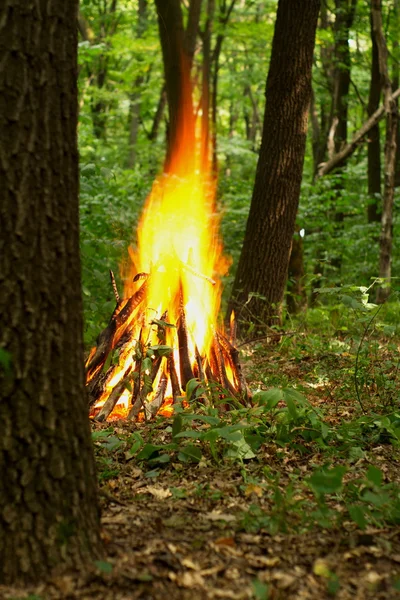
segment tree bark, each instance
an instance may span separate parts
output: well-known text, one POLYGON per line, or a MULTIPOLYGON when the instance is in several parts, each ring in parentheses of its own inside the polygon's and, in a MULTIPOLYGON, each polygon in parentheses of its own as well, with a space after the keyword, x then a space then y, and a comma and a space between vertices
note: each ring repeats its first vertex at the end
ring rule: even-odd
MULTIPOLYGON (((136 161, 136 147, 140 121, 141 89, 144 79, 142 75, 140 75, 134 79, 133 89, 130 100, 130 107, 129 114, 130 118, 129 135, 129 153, 127 161, 127 167, 132 169, 136 161)), ((147 14, 147 0, 139 0, 138 7, 138 16, 137 37, 141 38, 146 28, 147 14)))
MULTIPOLYGON (((155 0, 163 58, 167 98, 169 110, 169 124, 167 156, 164 169, 168 171, 172 148, 176 149, 178 140, 184 144, 194 143, 194 127, 192 99, 189 68, 189 61, 185 52, 183 21, 180 0, 155 0)), ((186 150, 182 148, 182 154, 186 150)))
POLYGON ((34 2, 7 0, 0 7, 0 282, 0 347, 11 365, 0 365, 0 583, 21 583, 45 578, 51 569, 61 564, 77 567, 101 556, 96 481, 84 385, 78 206, 77 87, 77 0, 41 0, 34 2))
POLYGON ((311 74, 315 34, 320 4, 320 0, 279 0, 266 91, 267 100, 264 117, 263 132, 254 188, 244 242, 228 309, 228 314, 234 308, 241 320, 253 320, 261 327, 280 321, 281 308, 287 277, 290 252, 299 198, 306 141, 308 116, 311 91, 311 74))
POLYGON ((201 97, 202 117, 201 123, 202 147, 202 156, 204 165, 208 164, 209 150, 210 109, 210 93, 211 61, 211 41, 212 27, 215 9, 215 0, 207 0, 207 14, 205 26, 202 37, 203 43, 202 79, 202 93, 201 97))
POLYGON ((195 52, 198 33, 201 10, 202 0, 190 0, 188 17, 184 40, 185 48, 185 52, 188 59, 189 65, 189 72, 191 69, 195 52))
POLYGON ((379 64, 386 116, 386 136, 384 161, 385 167, 383 202, 381 224, 379 270, 379 277, 385 280, 386 285, 378 289, 377 296, 377 303, 384 303, 390 294, 391 266, 392 253, 394 188, 398 117, 396 103, 393 98, 388 70, 387 57, 387 48, 382 25, 381 0, 371 0, 371 11, 373 28, 378 50, 379 64))
POLYGON ((218 19, 220 31, 217 35, 212 58, 212 64, 211 69, 212 73, 211 92, 211 122, 212 154, 212 171, 215 176, 217 176, 218 167, 217 160, 217 107, 218 85, 220 65, 220 58, 223 42, 225 38, 225 29, 235 5, 236 0, 231 0, 231 1, 228 7, 226 0, 224 0, 220 5, 220 11, 218 19))
MULTIPOLYGON (((369 223, 380 222, 381 194, 381 168, 380 145, 380 131, 378 122, 370 128, 368 139, 368 189, 369 201, 367 215, 369 223)), ((381 83, 379 65, 378 47, 372 21, 372 15, 370 15, 370 22, 372 49, 372 56, 371 75, 368 105, 368 115, 370 118, 379 107, 381 91, 381 83)))
MULTIPOLYGON (((331 131, 333 135, 334 151, 336 155, 347 142, 348 124, 348 98, 350 85, 351 61, 349 41, 350 31, 354 18, 357 0, 335 0, 335 23, 334 27, 335 47, 335 62, 332 119, 331 131)), ((335 194, 336 204, 333 217, 334 223, 334 238, 341 238, 343 228, 344 214, 340 206, 344 188, 342 173, 344 165, 339 163, 336 170, 335 194)), ((341 244, 338 244, 331 259, 331 264, 340 273, 342 262, 341 244)))

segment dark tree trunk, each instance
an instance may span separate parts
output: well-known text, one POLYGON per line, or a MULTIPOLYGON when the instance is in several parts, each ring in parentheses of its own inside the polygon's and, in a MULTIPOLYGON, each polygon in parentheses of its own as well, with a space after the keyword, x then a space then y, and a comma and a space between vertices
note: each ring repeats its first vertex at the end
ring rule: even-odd
MULTIPOLYGON (((130 100, 130 107, 129 114, 130 118, 129 131, 129 153, 127 161, 127 167, 131 169, 134 165, 136 160, 136 147, 140 121, 141 90, 144 80, 143 76, 139 75, 135 80, 133 84, 133 91, 130 100)), ((147 14, 147 0, 139 0, 138 7, 138 18, 137 37, 141 38, 146 28, 147 14)))
MULTIPOLYGON (((335 0, 335 13, 336 17, 334 29, 335 43, 335 67, 331 132, 333 134, 334 152, 338 153, 347 143, 348 123, 348 99, 350 84, 351 62, 349 41, 350 31, 354 18, 357 0, 335 0)), ((340 238, 342 233, 344 217, 343 211, 339 208, 344 188, 344 183, 341 176, 344 165, 337 165, 335 189, 336 195, 336 206, 334 212, 335 233, 333 237, 340 238)), ((342 260, 340 243, 331 260, 331 264, 340 272, 342 260)))
POLYGON ((290 252, 299 198, 306 141, 308 115, 311 91, 311 74, 315 34, 320 4, 320 0, 279 0, 266 92, 266 103, 261 146, 253 194, 243 247, 236 275, 228 311, 234 308, 242 320, 252 320, 263 326, 280 320, 281 308, 287 277, 290 252))
POLYGON ((167 98, 169 110, 168 148, 165 169, 168 170, 171 149, 176 147, 178 136, 178 132, 184 130, 184 135, 179 137, 182 143, 186 143, 190 140, 194 141, 194 124, 193 119, 187 117, 193 114, 192 98, 190 82, 189 61, 185 51, 183 21, 180 0, 155 0, 157 11, 160 36, 163 58, 167 98))
POLYGON ((185 52, 188 59, 189 65, 189 72, 191 69, 195 52, 201 11, 202 0, 190 0, 188 17, 184 40, 185 46, 185 52))
POLYGON ((78 213, 77 84, 77 0, 41 0, 34 2, 9 1, 0 5, 0 181, 0 347, 10 359, 9 369, 0 364, 0 583, 22 582, 46 578, 50 569, 59 565, 78 566, 101 555, 96 483, 84 383, 78 213))
MULTIPOLYGON (((376 123, 371 129, 368 136, 368 194, 370 198, 367 213, 369 223, 380 222, 381 202, 381 169, 380 146, 380 134, 379 123, 376 123)), ((381 92, 381 81, 380 77, 378 49, 372 21, 372 17, 370 14, 371 28, 372 54, 371 78, 370 83, 368 107, 368 116, 371 117, 374 112, 379 108, 381 92)))
POLYGON ((161 90, 159 99, 156 110, 154 116, 151 130, 148 136, 149 140, 152 141, 157 139, 159 129, 163 116, 167 100, 166 92, 166 88, 165 83, 161 90))
POLYGON ((203 41, 202 81, 202 94, 201 98, 202 116, 202 152, 204 164, 207 164, 209 153, 209 138, 210 116, 210 88, 211 66, 211 38, 215 7, 215 0, 207 0, 207 16, 205 26, 202 37, 203 41))
POLYGON ((379 68, 384 96, 386 117, 385 165, 384 190, 381 223, 379 269, 379 277, 386 281, 386 286, 378 288, 377 297, 377 303, 384 303, 390 294, 392 249, 393 237, 393 214, 395 167, 398 117, 396 103, 393 99, 388 67, 388 53, 382 25, 381 0, 371 0, 371 11, 373 27, 378 50, 379 68))
POLYGON ((219 32, 216 37, 215 47, 213 52, 211 69, 212 73, 211 92, 211 126, 212 148, 212 171, 216 177, 217 175, 218 166, 217 163, 217 107, 218 85, 220 65, 220 58, 223 42, 225 38, 225 29, 235 5, 236 0, 231 0, 231 1, 228 7, 226 0, 224 0, 220 5, 220 12, 218 17, 219 25, 219 32))

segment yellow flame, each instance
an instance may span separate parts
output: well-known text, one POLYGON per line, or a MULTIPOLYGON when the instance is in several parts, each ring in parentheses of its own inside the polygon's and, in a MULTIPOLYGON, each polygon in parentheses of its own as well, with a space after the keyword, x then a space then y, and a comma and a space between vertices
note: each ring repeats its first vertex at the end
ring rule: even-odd
MULTIPOLYGON (((216 326, 220 306, 221 290, 220 276, 224 274, 229 266, 229 261, 223 256, 219 230, 219 219, 215 209, 215 178, 211 175, 208 154, 201 145, 200 136, 195 136, 194 114, 182 113, 179 129, 164 173, 157 178, 147 199, 138 227, 136 249, 130 248, 131 267, 125 275, 126 282, 124 296, 130 297, 138 284, 132 284, 135 273, 148 273, 144 320, 138 324, 136 336, 143 325, 147 328, 147 344, 158 344, 157 329, 150 324, 154 318, 158 319, 167 310, 167 322, 177 325, 180 314, 180 305, 184 307, 188 336, 188 342, 192 363, 194 363, 196 347, 201 357, 208 356, 216 326)), ((121 380, 128 366, 133 364, 132 353, 126 353, 117 370, 107 385, 97 405, 102 405, 115 385, 121 380)), ((179 356, 176 331, 166 330, 166 343, 174 347, 174 357, 178 374, 179 372, 179 356)), ((129 400, 129 394, 124 394, 124 401, 129 400)), ((153 386, 155 390, 160 373, 153 386)))

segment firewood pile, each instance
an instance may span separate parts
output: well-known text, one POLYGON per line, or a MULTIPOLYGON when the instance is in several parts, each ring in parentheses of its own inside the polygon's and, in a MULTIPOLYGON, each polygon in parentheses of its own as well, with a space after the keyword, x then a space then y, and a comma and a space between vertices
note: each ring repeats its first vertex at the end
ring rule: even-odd
MULTIPOLYGON (((121 299, 116 286, 114 275, 110 272, 112 284, 116 300, 116 307, 107 326, 98 337, 97 346, 93 348, 86 362, 86 377, 91 417, 98 421, 105 421, 116 416, 136 420, 143 419, 148 420, 159 414, 172 414, 175 402, 189 403, 194 399, 204 404, 217 403, 227 409, 232 401, 248 407, 251 403, 251 396, 241 368, 238 351, 235 346, 236 324, 234 316, 231 321, 229 334, 216 330, 212 331, 208 353, 201 355, 192 337, 187 325, 183 287, 179 288, 175 323, 169 323, 167 312, 149 318, 146 301, 149 279, 157 276, 157 272, 149 274, 139 273, 134 278, 139 287, 128 299, 121 299)), ((204 277, 192 269, 194 277, 204 277)), ((213 285, 212 278, 206 278, 213 285)))

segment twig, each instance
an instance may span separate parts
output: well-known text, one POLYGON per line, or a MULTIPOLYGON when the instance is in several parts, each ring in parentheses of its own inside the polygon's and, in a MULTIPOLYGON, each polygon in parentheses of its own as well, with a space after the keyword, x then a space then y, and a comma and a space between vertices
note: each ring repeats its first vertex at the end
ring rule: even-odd
POLYGON ((113 290, 114 294, 117 304, 120 304, 120 298, 116 283, 114 274, 112 270, 109 271, 110 275, 111 283, 113 290))

